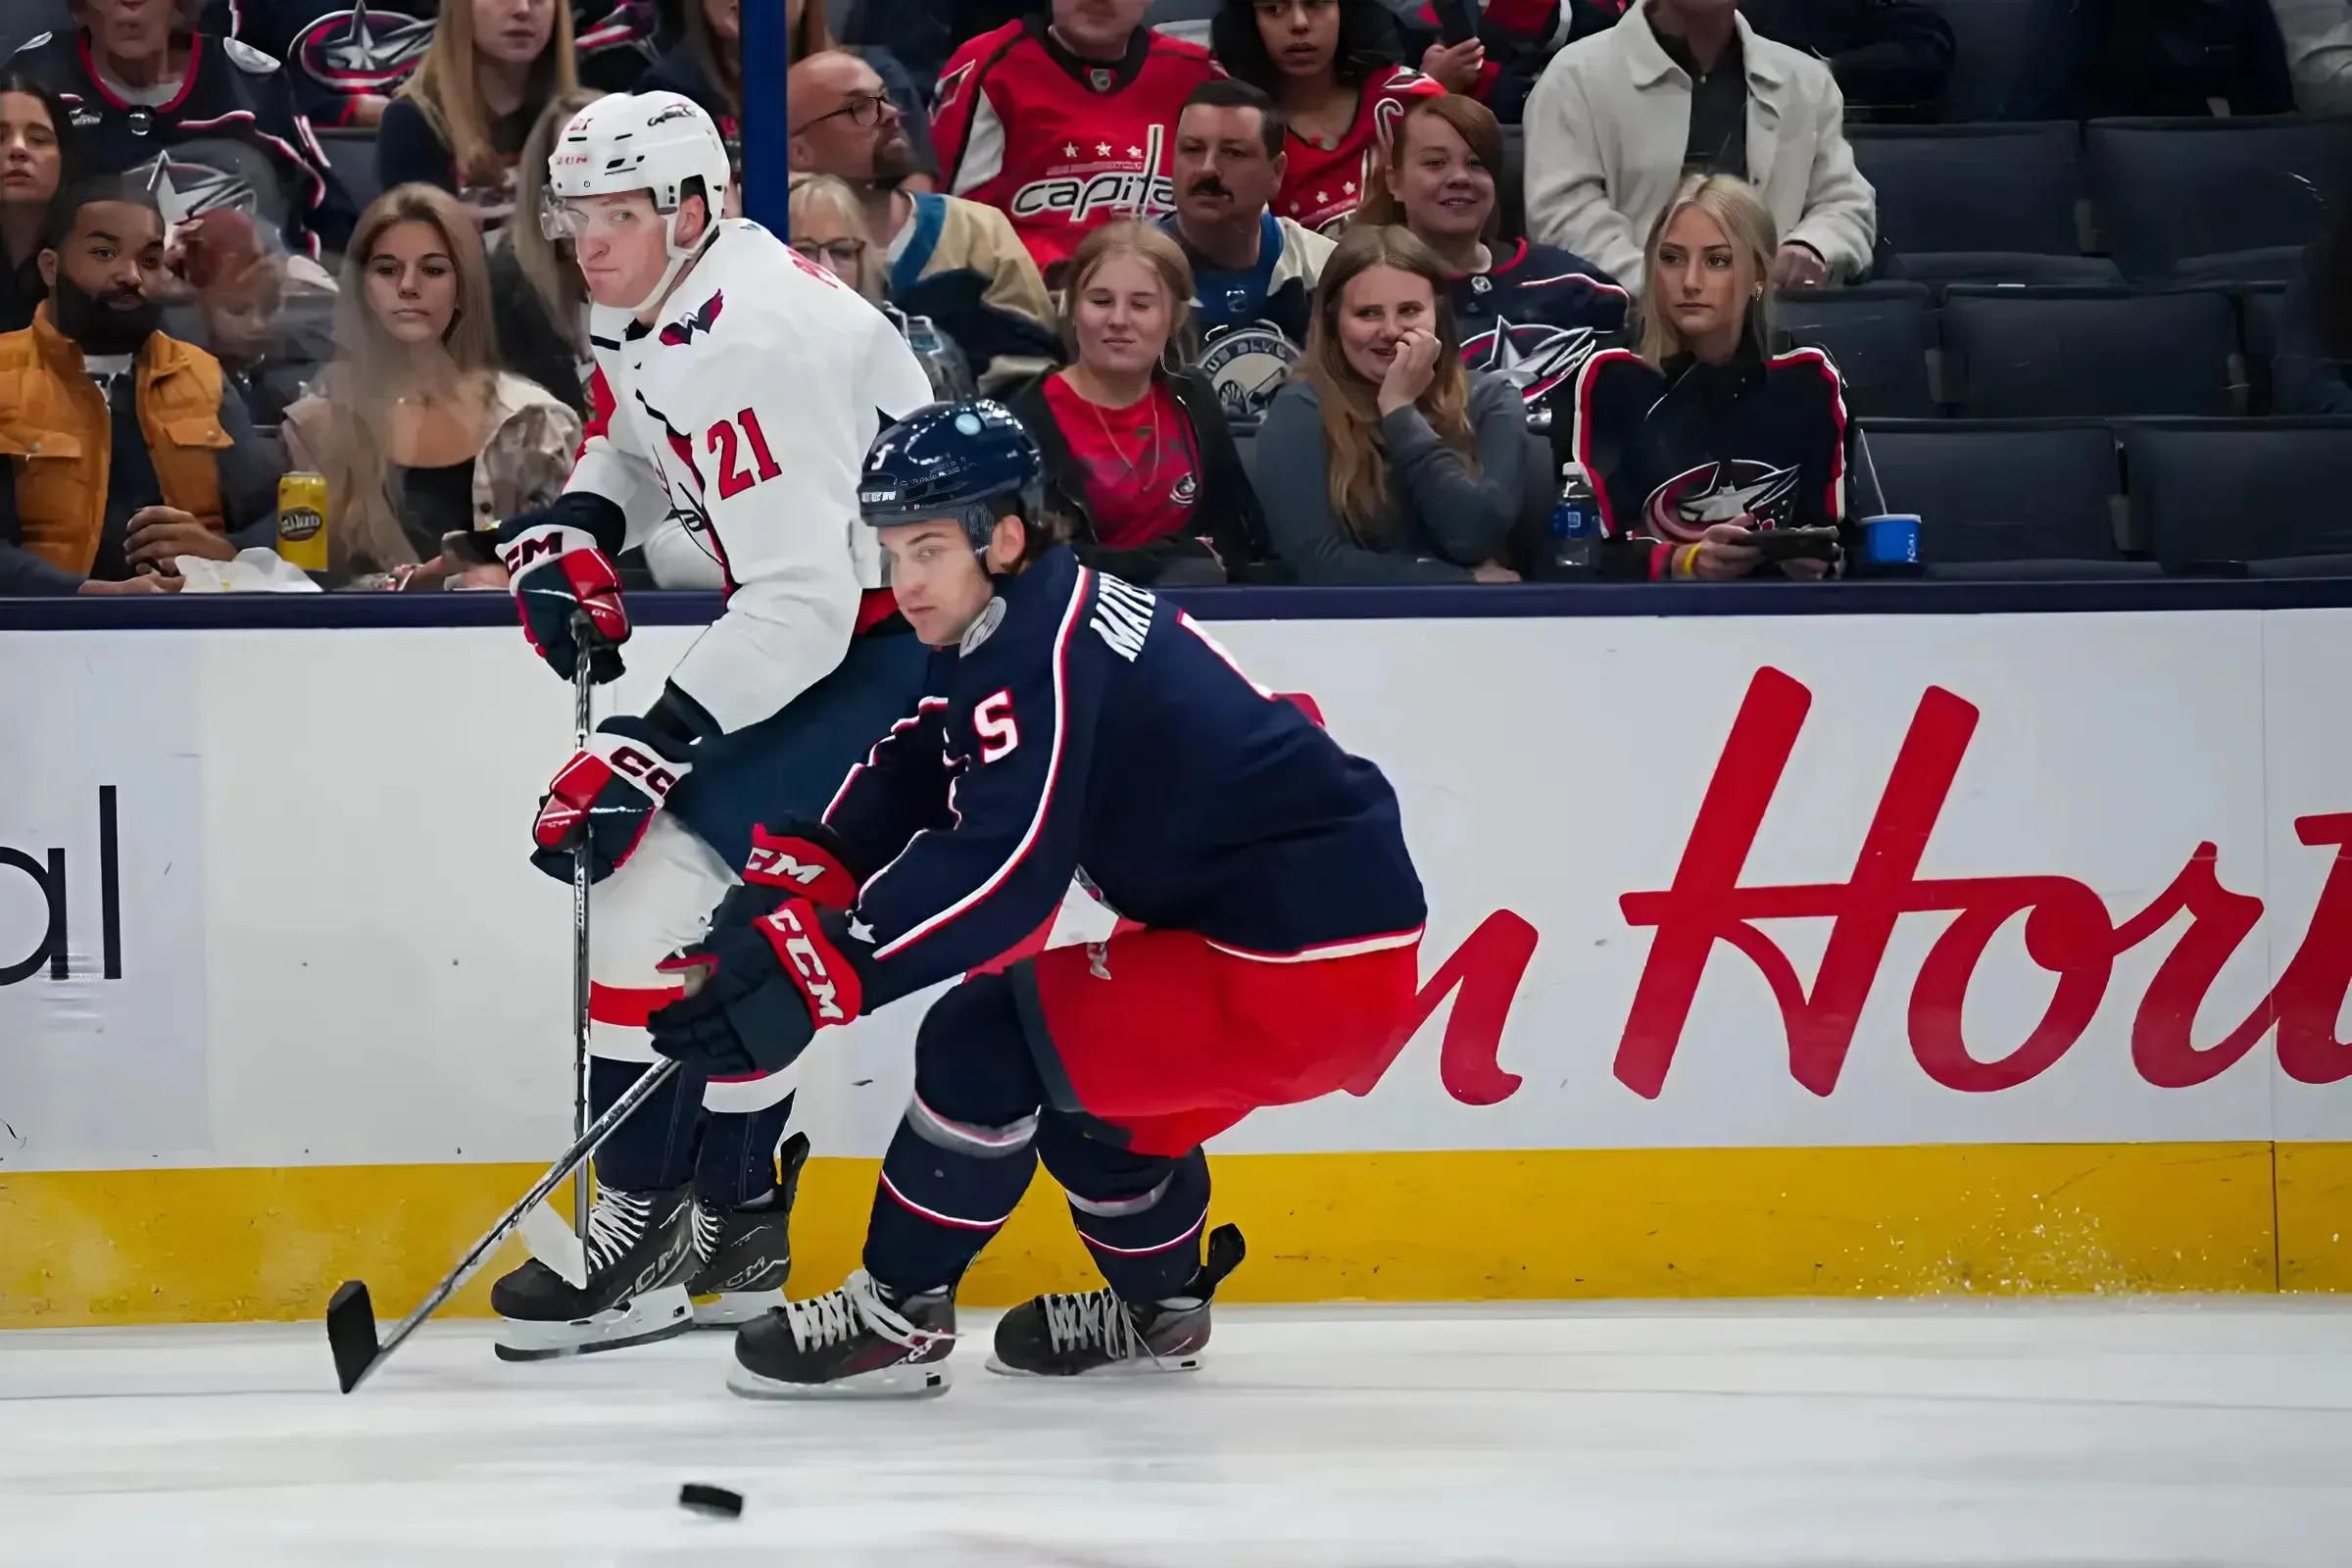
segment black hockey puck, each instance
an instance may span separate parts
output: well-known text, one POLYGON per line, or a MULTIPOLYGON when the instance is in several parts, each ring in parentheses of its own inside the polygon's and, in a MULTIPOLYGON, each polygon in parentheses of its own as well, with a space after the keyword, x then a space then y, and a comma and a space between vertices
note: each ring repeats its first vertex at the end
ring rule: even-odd
POLYGON ((718 1487, 703 1484, 689 1483, 682 1486, 678 1500, 682 1507, 716 1517, 740 1517, 744 1507, 744 1499, 740 1494, 718 1487))

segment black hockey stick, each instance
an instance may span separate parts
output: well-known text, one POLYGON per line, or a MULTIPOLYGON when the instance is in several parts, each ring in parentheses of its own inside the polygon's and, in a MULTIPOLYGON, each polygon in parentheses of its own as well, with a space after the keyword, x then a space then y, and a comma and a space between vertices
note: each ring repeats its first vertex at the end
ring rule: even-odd
POLYGON ((326 1327, 341 1391, 349 1395, 402 1345, 405 1340, 455 1294, 521 1224, 524 1216, 588 1159, 625 1118, 678 1070, 678 1062, 666 1059, 647 1069, 611 1108, 595 1121, 556 1164, 469 1250, 462 1260, 389 1335, 379 1343, 374 1312, 365 1281, 346 1281, 334 1294, 327 1310, 326 1327))
MULTIPOLYGON (((575 1139, 585 1136, 590 1106, 590 896, 592 861, 592 839, 584 824, 575 850, 572 872, 573 993, 572 997, 574 1122, 575 1139)), ((578 612, 572 621, 575 649, 574 697, 575 754, 587 751, 592 719, 593 651, 600 639, 587 612, 578 612)), ((584 1168, 574 1185, 573 1230, 578 1246, 585 1247, 591 1206, 591 1180, 584 1168)))

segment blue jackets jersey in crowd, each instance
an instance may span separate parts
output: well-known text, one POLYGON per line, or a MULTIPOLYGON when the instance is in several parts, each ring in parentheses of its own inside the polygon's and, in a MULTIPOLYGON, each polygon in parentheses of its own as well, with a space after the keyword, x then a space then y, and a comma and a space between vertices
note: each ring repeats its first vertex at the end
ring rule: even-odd
POLYGON ((1119 913, 1154 928, 1188 931, 1248 955, 1286 956, 1419 929, 1427 913, 1391 787, 1376 765, 1347 753, 1294 703, 1253 684, 1191 619, 1149 592, 1084 567, 1066 547, 1054 547, 1026 571, 998 581, 998 597, 957 648, 935 653, 918 705, 849 777, 825 816, 860 865, 884 867, 865 880, 849 931, 867 1010, 986 962, 1016 946, 1053 916, 1075 874, 1119 913))

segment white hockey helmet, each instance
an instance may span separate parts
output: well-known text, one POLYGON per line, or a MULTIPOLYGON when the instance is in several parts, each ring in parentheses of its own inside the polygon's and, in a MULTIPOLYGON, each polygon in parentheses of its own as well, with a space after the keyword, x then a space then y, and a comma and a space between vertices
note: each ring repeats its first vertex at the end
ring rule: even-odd
POLYGON ((552 240, 569 236, 564 203, 589 197, 649 191, 657 211, 664 217, 671 266, 655 292, 665 289, 697 248, 679 245, 676 224, 689 180, 699 179, 710 221, 716 223, 733 177, 725 144, 708 113, 690 99, 673 91, 603 96, 581 109, 565 125, 549 160, 549 210, 541 215, 543 229, 552 240))

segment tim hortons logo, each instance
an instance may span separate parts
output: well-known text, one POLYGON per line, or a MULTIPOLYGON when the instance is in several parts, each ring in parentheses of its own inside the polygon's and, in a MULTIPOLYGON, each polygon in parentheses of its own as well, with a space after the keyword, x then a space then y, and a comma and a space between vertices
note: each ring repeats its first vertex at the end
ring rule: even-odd
POLYGON ((2290 1078, 2315 1086, 2352 1077, 2352 1045, 2334 1036, 2352 979, 2352 811, 2302 816, 2294 824, 2301 843, 2336 852, 2305 935, 2268 995, 2215 1045, 2198 1047, 2191 1026, 2219 972, 2262 917, 2263 900, 2223 886, 2214 843, 2196 845, 2179 875, 2143 908, 2118 922, 2090 886, 2050 873, 1923 879, 1918 871, 1975 731, 1980 710, 1952 692, 1931 686, 1921 698, 1846 881, 1742 886, 1741 873, 1812 705, 1808 688, 1769 666, 1754 674, 1706 791, 1670 888, 1622 896, 1627 922, 1656 930, 1617 1053, 1614 1076, 1645 1099, 1660 1095, 1704 970, 1719 942, 1740 954, 1764 975, 1783 1014, 1792 1077, 1819 1097, 1833 1093, 1898 919, 1908 913, 1952 913, 1913 981, 1906 1021, 1914 1057, 1934 1081, 1956 1092, 1990 1093, 2028 1082, 2061 1059, 2086 1030, 2105 998, 2115 961, 2186 912, 2189 925, 2159 965, 2133 1016, 2130 1044, 2134 1070, 2156 1088, 2202 1085, 2236 1063, 2275 1028, 2279 1065, 2290 1078), (2026 955, 2058 980, 2043 1016, 2024 1041, 2005 1051, 1962 1037, 1966 991, 1993 936, 2021 914, 2026 955), (1811 988, 1757 921, 1826 916, 1833 927, 1811 988))

